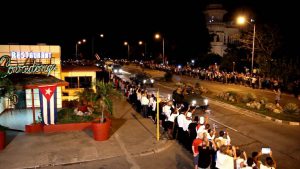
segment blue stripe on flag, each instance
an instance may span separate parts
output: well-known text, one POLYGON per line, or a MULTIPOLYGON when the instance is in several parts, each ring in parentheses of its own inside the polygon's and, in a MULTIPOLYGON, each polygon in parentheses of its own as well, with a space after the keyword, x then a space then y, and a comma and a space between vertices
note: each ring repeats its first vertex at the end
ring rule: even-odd
POLYGON ((51 98, 50 101, 47 101, 47 114, 48 120, 48 124, 51 124, 51 117, 50 106, 51 98))
POLYGON ((39 95, 40 103, 40 107, 41 113, 42 123, 45 124, 44 119, 43 113, 44 115, 43 108, 43 95, 41 91, 39 89, 39 95))
POLYGON ((56 89, 54 92, 54 122, 56 125, 58 113, 57 110, 57 86, 56 89))

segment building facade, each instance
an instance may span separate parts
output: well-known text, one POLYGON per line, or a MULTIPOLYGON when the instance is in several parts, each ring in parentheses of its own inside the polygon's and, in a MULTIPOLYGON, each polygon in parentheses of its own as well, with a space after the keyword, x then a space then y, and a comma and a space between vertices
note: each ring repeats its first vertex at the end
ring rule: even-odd
POLYGON ((209 4, 204 12, 206 20, 206 24, 211 38, 210 46, 211 44, 211 53, 217 54, 223 57, 228 44, 237 42, 236 41, 237 35, 239 35, 239 29, 232 23, 234 22, 225 22, 224 19, 224 15, 228 12, 223 8, 222 4, 209 4))

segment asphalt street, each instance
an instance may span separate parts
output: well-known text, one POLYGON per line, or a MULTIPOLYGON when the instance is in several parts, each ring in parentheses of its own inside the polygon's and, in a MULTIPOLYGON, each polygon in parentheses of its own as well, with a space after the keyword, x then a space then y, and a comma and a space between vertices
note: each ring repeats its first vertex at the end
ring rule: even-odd
MULTIPOLYGON (((278 168, 297 168, 300 164, 300 146, 299 142, 300 138, 300 127, 281 124, 253 115, 241 113, 236 109, 229 106, 225 106, 216 101, 210 100, 209 104, 210 104, 211 113, 204 115, 208 115, 210 120, 210 124, 214 123, 218 125, 217 131, 226 130, 232 139, 232 144, 237 146, 246 151, 249 156, 254 151, 260 151, 262 147, 270 147, 273 153, 273 155, 277 163, 278 168)), ((209 84, 209 89, 218 90, 220 91, 220 85, 225 90, 234 90, 241 91, 247 87, 236 85, 227 85, 210 82, 205 82, 201 81, 201 84, 205 83, 209 84)), ((168 83, 168 85, 156 81, 154 88, 159 88, 160 91, 170 93, 175 89, 175 85, 168 83)), ((188 77, 176 77, 175 75, 174 79, 178 79, 194 83, 198 80, 188 77)), ((160 77, 164 74, 159 71, 146 70, 150 74, 154 77, 160 77)), ((139 71, 139 68, 134 66, 130 66, 125 68, 127 68, 129 72, 135 72, 139 71)), ((257 90, 261 95, 273 94, 272 92, 265 90, 257 90)), ((290 97, 292 96, 285 95, 285 97, 290 97)), ((261 158, 264 159, 265 155, 261 158)), ((254 90, 250 88, 249 90, 254 90)))

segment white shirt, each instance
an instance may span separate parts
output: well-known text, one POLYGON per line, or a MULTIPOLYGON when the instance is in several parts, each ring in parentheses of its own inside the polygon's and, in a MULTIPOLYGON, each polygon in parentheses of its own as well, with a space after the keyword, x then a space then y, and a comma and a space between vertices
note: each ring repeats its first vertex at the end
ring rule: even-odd
POLYGON ((152 111, 155 111, 157 103, 155 100, 153 100, 152 105, 152 111))
POLYGON ((184 131, 188 131, 188 127, 189 125, 192 121, 193 120, 189 120, 185 118, 184 117, 183 126, 184 127, 182 127, 184 131))
POLYGON ((269 167, 262 164, 260 164, 260 169, 275 169, 275 167, 269 167))
POLYGON ((217 151, 216 167, 219 169, 234 169, 234 161, 233 157, 230 156, 222 153, 219 151, 217 151))
POLYGON ((146 96, 142 96, 141 99, 141 105, 148 105, 149 104, 149 100, 146 96))
POLYGON ((179 114, 181 115, 178 115, 177 119, 178 127, 182 128, 183 126, 184 120, 186 119, 184 114, 179 114))

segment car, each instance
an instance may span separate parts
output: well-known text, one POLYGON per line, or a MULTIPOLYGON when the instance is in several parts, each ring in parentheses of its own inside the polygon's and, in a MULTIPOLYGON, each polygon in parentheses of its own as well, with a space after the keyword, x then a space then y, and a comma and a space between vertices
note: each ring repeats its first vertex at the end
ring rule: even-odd
POLYGON ((123 73, 122 66, 118 64, 114 64, 112 67, 112 72, 116 74, 122 74, 123 73))
POLYGON ((130 80, 131 80, 137 85, 145 86, 149 86, 153 87, 154 83, 155 82, 153 78, 150 78, 152 77, 144 73, 137 73, 139 74, 135 74, 130 76, 130 80))
POLYGON ((174 102, 178 104, 179 103, 183 103, 185 107, 186 107, 190 106, 195 108, 199 108, 203 110, 207 110, 209 105, 208 103, 208 99, 200 94, 196 92, 190 88, 185 88, 184 91, 180 87, 173 91, 173 93, 172 97, 174 102))
POLYGON ((102 70, 103 72, 105 69, 105 63, 100 61, 98 62, 96 62, 95 65, 96 66, 102 70))
POLYGON ((202 109, 203 110, 207 110, 209 105, 208 103, 208 99, 205 97, 201 95, 195 93, 191 93, 187 95, 184 95, 183 104, 186 106, 190 105, 190 106, 202 109))

